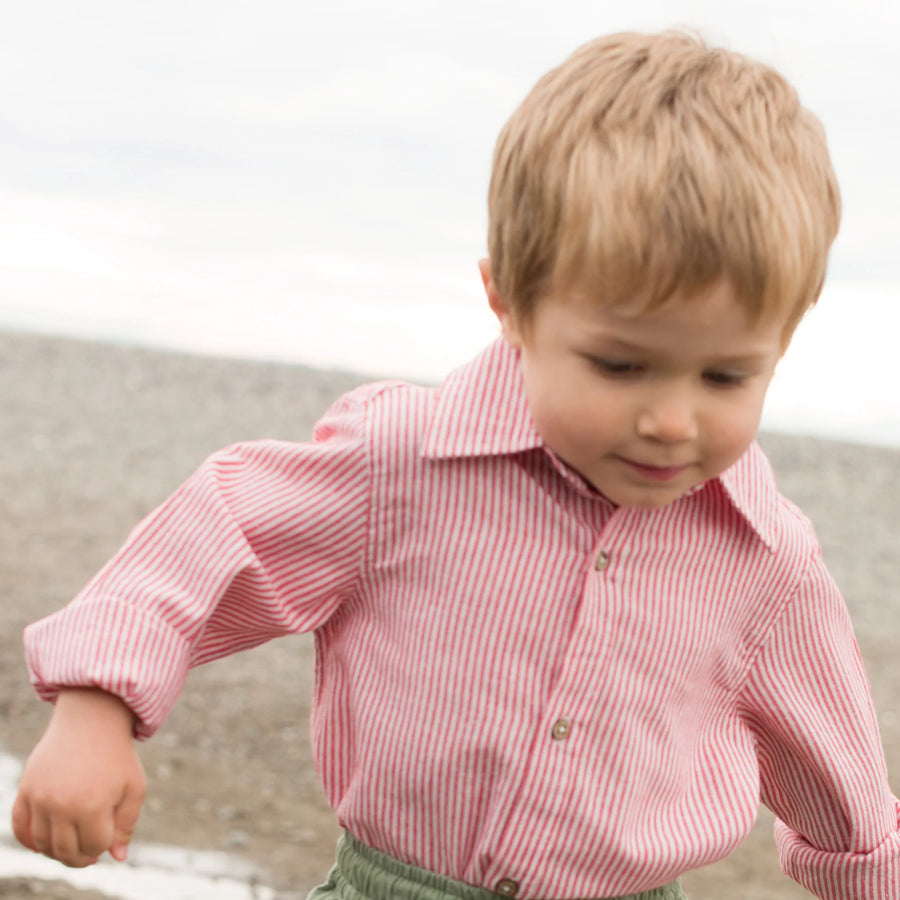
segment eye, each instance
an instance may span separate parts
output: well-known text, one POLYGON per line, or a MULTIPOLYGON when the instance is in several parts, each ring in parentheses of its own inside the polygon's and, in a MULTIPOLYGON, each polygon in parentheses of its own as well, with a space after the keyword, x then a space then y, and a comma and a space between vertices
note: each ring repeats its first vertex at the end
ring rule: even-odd
POLYGON ((703 373, 703 377, 706 382, 715 387, 739 387, 746 381, 746 374, 739 372, 734 372, 723 370, 710 370, 703 373))
POLYGON ((597 370, 605 375, 615 377, 625 377, 637 375, 644 371, 644 366, 639 363, 622 359, 594 357, 589 357, 590 364, 597 370))

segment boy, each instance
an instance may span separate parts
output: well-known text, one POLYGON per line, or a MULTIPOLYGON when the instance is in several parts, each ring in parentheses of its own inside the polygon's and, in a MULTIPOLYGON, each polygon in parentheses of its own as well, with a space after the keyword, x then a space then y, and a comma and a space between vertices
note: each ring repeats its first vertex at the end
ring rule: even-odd
POLYGON ((750 830, 760 798, 775 811, 783 867, 793 877, 827 900, 900 900, 900 832, 869 694, 846 612, 807 522, 778 492, 754 438, 770 377, 800 318, 818 296, 839 218, 839 197, 820 126, 777 72, 684 35, 623 35, 590 43, 540 81, 500 134, 491 181, 489 255, 481 274, 503 338, 435 390, 393 383, 362 387, 333 405, 308 445, 249 443, 219 452, 141 527, 69 607, 28 629, 27 650, 34 684, 57 709, 26 766, 14 812, 15 833, 24 844, 73 865, 87 865, 106 849, 123 859, 144 791, 131 736, 150 736, 165 720, 190 667, 288 633, 315 631, 318 661, 312 732, 324 788, 346 831, 331 878, 314 898, 680 898, 679 874, 727 855, 750 830))

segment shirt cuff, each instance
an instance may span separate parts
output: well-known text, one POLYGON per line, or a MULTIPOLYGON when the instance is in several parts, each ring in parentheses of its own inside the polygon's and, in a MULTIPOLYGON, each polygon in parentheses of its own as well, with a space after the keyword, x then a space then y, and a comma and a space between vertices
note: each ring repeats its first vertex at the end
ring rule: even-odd
POLYGON ((880 844, 868 852, 839 852, 819 850, 780 820, 776 820, 775 833, 782 868, 787 875, 824 900, 900 900, 900 801, 895 800, 895 830, 889 833, 880 844))
POLYGON ((75 603, 27 627, 25 631, 25 653, 31 682, 42 699, 53 702, 63 687, 90 687, 102 689, 120 698, 136 715, 135 738, 144 739, 152 735, 163 723, 174 705, 187 677, 190 666, 190 644, 165 622, 130 604, 99 598, 89 602, 75 603))

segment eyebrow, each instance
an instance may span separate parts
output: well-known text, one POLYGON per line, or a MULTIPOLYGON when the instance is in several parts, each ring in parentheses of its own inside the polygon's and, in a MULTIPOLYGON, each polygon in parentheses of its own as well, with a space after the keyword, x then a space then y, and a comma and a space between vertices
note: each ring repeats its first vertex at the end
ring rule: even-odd
MULTIPOLYGON (((614 352, 619 352, 630 355, 652 355, 658 352, 652 347, 636 344, 616 337, 604 336, 597 340, 597 353, 614 352)), ((709 366, 738 367, 751 367, 763 365, 768 359, 769 353, 763 350, 740 353, 733 356, 721 356, 710 360, 705 364, 709 366)))

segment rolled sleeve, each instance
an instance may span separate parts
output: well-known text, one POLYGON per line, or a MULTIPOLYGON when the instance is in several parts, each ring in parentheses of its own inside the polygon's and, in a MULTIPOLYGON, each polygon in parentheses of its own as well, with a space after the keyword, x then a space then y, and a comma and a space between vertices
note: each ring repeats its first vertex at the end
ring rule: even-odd
POLYGON ((752 670, 748 686, 748 718, 757 740, 762 800, 777 815, 776 838, 783 870, 823 900, 900 900, 900 836, 897 801, 891 793, 876 718, 867 681, 846 607, 818 552, 813 556, 798 588, 774 626, 752 670))
POLYGON ((52 701, 62 687, 98 687, 120 696, 137 715, 136 735, 146 738, 161 725, 174 704, 191 667, 283 635, 313 630, 323 624, 357 585, 366 542, 369 489, 364 397, 352 394, 341 399, 317 425, 313 442, 303 444, 263 441, 231 446, 214 455, 173 495, 135 529, 121 549, 67 607, 25 629, 25 646, 31 681, 42 698, 52 701))
POLYGON ((820 897, 829 900, 895 900, 900 897, 900 804, 895 804, 894 830, 890 832, 882 843, 868 852, 832 852, 816 848, 782 821, 776 821, 775 835, 782 867, 785 873, 820 897))

